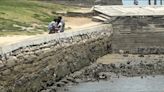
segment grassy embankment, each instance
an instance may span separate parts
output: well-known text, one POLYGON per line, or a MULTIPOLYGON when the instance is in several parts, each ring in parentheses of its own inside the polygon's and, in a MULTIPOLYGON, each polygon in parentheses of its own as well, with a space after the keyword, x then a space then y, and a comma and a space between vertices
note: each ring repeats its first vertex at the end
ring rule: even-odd
POLYGON ((61 10, 68 11, 73 9, 73 7, 48 3, 41 2, 37 1, 21 0, 0 0, 0 36, 5 35, 27 35, 40 34, 46 31, 47 31, 47 27, 46 27, 49 21, 50 22, 53 18, 55 16, 56 16, 53 12, 61 10))

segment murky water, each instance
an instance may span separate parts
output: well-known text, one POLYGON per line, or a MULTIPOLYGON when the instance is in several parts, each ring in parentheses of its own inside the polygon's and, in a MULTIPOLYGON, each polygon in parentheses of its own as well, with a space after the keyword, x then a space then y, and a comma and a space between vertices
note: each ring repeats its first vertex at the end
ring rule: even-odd
POLYGON ((64 91, 64 89, 62 89, 59 91, 58 92, 164 92, 164 76, 158 76, 154 77, 149 77, 143 78, 139 77, 125 78, 114 79, 107 81, 92 82, 77 84, 79 85, 70 86, 64 91))

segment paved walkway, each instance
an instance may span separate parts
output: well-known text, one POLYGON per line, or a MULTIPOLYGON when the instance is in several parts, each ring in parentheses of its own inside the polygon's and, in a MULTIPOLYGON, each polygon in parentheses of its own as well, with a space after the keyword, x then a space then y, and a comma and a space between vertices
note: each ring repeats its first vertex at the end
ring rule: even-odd
POLYGON ((135 5, 131 6, 115 5, 111 6, 95 6, 93 9, 93 10, 104 14, 110 16, 117 16, 115 17, 120 16, 163 16, 164 14, 164 6, 133 6, 135 5))

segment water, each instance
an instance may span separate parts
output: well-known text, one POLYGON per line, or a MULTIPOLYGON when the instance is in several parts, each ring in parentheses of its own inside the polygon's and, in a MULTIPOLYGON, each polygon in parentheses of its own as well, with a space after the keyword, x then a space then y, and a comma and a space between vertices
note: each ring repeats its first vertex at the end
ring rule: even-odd
POLYGON ((70 86, 67 91, 60 90, 59 92, 164 92, 164 76, 156 76, 155 78, 151 77, 143 78, 143 79, 140 77, 126 78, 112 79, 114 80, 104 81, 94 82, 82 83, 75 86, 70 86))
MULTIPOLYGON (((123 1, 123 5, 134 5, 134 0, 121 0, 123 1)), ((138 0, 140 6, 141 5, 148 5, 148 0, 138 0)), ((160 5, 160 0, 157 0, 157 5, 160 5)), ((154 0, 151 0, 151 3, 154 4, 154 1, 153 3, 154 0)))

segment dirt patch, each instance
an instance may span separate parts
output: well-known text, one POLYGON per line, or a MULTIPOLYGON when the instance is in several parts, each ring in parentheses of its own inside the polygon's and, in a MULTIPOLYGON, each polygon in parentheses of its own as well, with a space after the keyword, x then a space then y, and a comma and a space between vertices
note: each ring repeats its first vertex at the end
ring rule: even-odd
POLYGON ((68 28, 68 27, 72 29, 79 29, 92 26, 100 24, 99 22, 93 22, 91 18, 81 17, 64 17, 64 19, 66 23, 66 28, 68 28))
POLYGON ((15 43, 29 38, 33 37, 35 36, 27 36, 23 35, 21 36, 12 36, 0 37, 0 44, 1 46, 4 45, 15 43))

